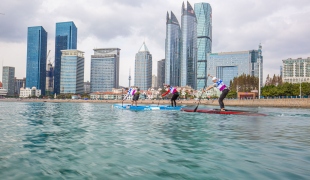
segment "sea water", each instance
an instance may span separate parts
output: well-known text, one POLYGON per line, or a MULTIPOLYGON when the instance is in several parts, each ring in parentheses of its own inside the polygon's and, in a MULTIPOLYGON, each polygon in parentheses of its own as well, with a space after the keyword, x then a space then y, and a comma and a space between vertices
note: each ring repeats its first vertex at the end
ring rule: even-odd
MULTIPOLYGON (((132 111, 128 110, 112 109, 110 104, 88 103, 44 103, 0 102, 0 179, 125 179, 246 179, 310 179, 310 109, 276 108, 260 108, 228 107, 232 109, 254 111, 268 115, 266 116, 221 115, 197 113, 189 113, 178 111, 132 111)), ((215 108, 213 107, 199 106, 203 108, 215 108)))

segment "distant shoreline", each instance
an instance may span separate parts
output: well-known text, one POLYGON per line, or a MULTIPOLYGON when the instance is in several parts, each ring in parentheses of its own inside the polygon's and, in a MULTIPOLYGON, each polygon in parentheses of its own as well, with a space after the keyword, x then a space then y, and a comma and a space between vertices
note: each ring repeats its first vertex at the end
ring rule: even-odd
MULTIPOLYGON (((226 106, 239 106, 260 107, 293 107, 306 108, 310 108, 310 98, 304 98, 300 99, 295 99, 250 99, 246 100, 232 99, 225 99, 224 102, 226 106)), ((123 102, 120 100, 88 100, 56 99, 13 99, 7 98, 9 99, 0 99, 0 103, 3 102, 36 102, 59 103, 101 103, 118 104, 123 102)), ((161 104, 169 105, 171 100, 139 100, 137 104, 152 104, 156 105, 161 104)), ((199 100, 178 100, 177 103, 179 105, 197 105, 199 100)), ((218 106, 218 99, 212 100, 204 100, 203 98, 199 104, 206 105, 218 106)), ((132 101, 126 100, 123 104, 130 104, 132 101)))

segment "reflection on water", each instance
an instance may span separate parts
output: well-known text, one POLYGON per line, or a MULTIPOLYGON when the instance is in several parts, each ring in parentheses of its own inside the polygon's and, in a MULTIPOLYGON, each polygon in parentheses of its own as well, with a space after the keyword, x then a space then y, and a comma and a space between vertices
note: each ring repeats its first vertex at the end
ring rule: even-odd
POLYGON ((310 164, 310 141, 308 137, 310 130, 309 112, 304 109, 257 108, 240 108, 246 110, 256 111, 269 115, 265 117, 224 115, 189 113, 174 111, 142 111, 138 112, 125 110, 111 109, 111 104, 71 103, 0 103, 0 112, 0 171, 1 179, 128 179, 310 179, 308 168, 310 164))

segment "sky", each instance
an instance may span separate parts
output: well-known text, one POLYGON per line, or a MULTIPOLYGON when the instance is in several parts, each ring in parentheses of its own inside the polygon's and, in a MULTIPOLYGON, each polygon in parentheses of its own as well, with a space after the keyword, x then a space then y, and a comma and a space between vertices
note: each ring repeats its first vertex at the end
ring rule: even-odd
MULTIPOLYGON (((1 0, 0 11, 0 63, 4 66, 10 66, 15 67, 15 77, 20 78, 26 77, 27 35, 27 28, 33 26, 42 26, 48 33, 48 50, 52 51, 47 59, 54 63, 55 49, 55 34, 56 22, 74 21, 78 29, 78 40, 77 49, 85 52, 85 70, 84 81, 90 81, 90 60, 94 48, 120 48, 120 86, 128 86, 129 69, 131 69, 132 83, 134 79, 134 64, 135 56, 144 41, 153 57, 153 74, 157 75, 157 61, 165 58, 166 13, 172 11, 181 23, 181 9, 183 0, 93 0, 89 1, 83 0, 1 0)), ((212 8, 212 52, 226 52, 258 49, 258 44, 262 43, 262 53, 264 57, 263 71, 264 75, 264 82, 267 75, 279 74, 283 59, 300 57, 305 58, 310 57, 310 45, 309 41, 310 33, 310 0, 283 0, 279 1, 261 0, 211 0, 207 1, 195 0, 188 1, 193 7, 195 3, 204 2, 209 3, 212 8)), ((2 67, 0 73, 0 81, 2 81, 2 67)))

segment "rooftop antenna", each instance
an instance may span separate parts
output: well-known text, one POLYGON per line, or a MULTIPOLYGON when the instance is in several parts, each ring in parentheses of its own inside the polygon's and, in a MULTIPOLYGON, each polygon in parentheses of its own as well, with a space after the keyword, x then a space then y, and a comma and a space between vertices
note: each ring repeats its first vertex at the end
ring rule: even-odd
POLYGON ((129 89, 131 85, 131 69, 129 69, 129 79, 128 77, 129 83, 129 89))

